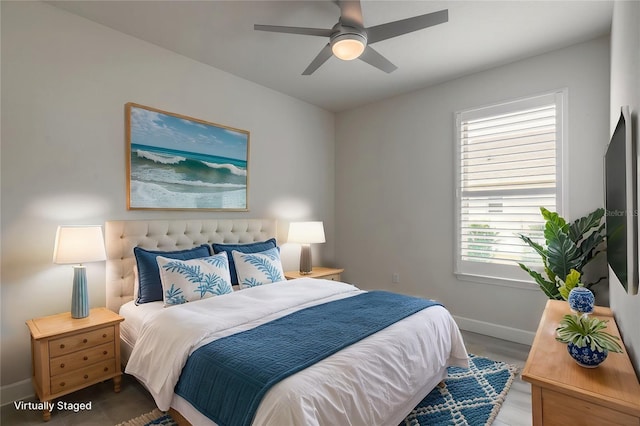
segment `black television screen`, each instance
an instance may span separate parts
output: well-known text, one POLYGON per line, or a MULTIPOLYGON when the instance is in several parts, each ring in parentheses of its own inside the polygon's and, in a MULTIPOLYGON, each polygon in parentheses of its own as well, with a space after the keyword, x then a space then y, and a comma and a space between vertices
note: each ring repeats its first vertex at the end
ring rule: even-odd
POLYGON ((631 121, 628 107, 623 107, 620 118, 607 149, 605 159, 605 191, 607 250, 607 261, 611 270, 616 276, 627 292, 634 294, 637 292, 637 234, 636 171, 636 151, 632 141, 631 121))

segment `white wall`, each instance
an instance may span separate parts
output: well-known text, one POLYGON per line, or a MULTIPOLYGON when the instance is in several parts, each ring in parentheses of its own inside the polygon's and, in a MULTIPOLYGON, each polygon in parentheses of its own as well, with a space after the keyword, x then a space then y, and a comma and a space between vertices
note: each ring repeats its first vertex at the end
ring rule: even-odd
MULTIPOLYGON (((610 135, 614 130, 619 117, 621 106, 629 104, 635 128, 636 141, 638 141, 640 130, 639 124, 640 104, 640 3, 633 1, 617 1, 614 6, 614 10, 611 37, 611 96, 610 135)), ((616 316, 616 320, 637 373, 640 378, 640 295, 627 295, 616 276, 612 275, 610 279, 610 290, 611 306, 616 316)))
MULTIPOLYGON (((106 220, 146 218, 252 218, 269 217, 283 220, 312 219, 325 221, 327 241, 316 261, 331 265, 333 256, 334 197, 334 114, 70 14, 40 2, 1 2, 2 74, 2 124, 1 195, 2 269, 1 274, 2 319, 1 348, 3 390, 20 392, 9 385, 28 379, 31 375, 29 337, 25 319, 67 311, 70 307, 72 272, 68 266, 51 264, 56 227, 61 224, 103 224, 106 220), (249 213, 126 211, 125 174, 124 104, 130 101, 197 118, 251 131, 249 213)), ((87 264, 91 307, 105 304, 104 264, 87 264)), ((297 269, 298 247, 283 248, 285 269, 297 269)), ((25 396, 3 393, 3 401, 25 396)))
POLYGON ((454 254, 454 112, 461 110, 566 87, 569 93, 569 147, 568 218, 575 219, 603 205, 603 141, 608 140, 609 96, 609 38, 595 40, 479 73, 339 114, 336 120, 336 255, 342 265, 346 265, 345 278, 364 288, 383 288, 442 300, 459 321, 461 327, 518 341, 530 341, 537 327, 546 299, 536 285, 527 290, 457 280, 453 274, 454 254), (400 273, 400 284, 391 284, 393 272, 400 273))

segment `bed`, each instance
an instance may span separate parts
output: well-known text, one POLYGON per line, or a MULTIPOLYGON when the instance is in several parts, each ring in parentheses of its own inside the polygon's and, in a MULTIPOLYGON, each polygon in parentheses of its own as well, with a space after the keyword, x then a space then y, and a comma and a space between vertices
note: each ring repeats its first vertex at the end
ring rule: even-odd
MULTIPOLYGON (((331 302, 348 303, 368 293, 346 283, 306 278, 260 286, 177 306, 165 308, 162 302, 134 304, 134 247, 164 251, 188 249, 204 244, 247 244, 277 237, 276 221, 268 219, 233 219, 229 220, 147 220, 107 222, 105 228, 107 255, 107 307, 126 318, 121 327, 122 358, 128 369, 151 392, 160 410, 169 410, 182 421, 195 425, 216 424, 183 397, 174 392, 184 366, 196 351, 208 345, 287 318, 306 309, 331 302)), ((467 367, 467 353, 459 331, 449 312, 443 306, 433 306, 409 315, 393 324, 350 345, 278 382, 264 394, 253 418, 252 425, 397 425, 446 375, 448 365, 467 367)))

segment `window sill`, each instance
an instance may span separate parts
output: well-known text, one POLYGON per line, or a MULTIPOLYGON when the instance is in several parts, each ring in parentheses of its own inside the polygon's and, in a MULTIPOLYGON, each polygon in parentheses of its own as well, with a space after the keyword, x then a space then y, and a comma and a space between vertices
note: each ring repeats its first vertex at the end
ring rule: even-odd
POLYGON ((454 274, 458 280, 470 282, 494 285, 505 287, 517 288, 518 289, 536 291, 540 291, 539 287, 534 281, 530 281, 507 279, 499 277, 465 273, 455 272, 454 274))

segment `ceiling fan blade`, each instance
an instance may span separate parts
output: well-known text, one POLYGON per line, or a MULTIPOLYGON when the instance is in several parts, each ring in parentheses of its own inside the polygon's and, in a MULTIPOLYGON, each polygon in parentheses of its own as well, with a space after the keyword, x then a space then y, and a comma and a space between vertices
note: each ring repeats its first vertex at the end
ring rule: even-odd
POLYGON ((311 75, 315 71, 323 64, 332 56, 332 52, 331 48, 330 43, 327 43, 323 49, 319 53, 310 64, 304 71, 301 75, 311 75))
POLYGON ((397 67, 387 59, 371 47, 367 46, 362 54, 359 59, 387 73, 391 73, 397 69, 397 67))
POLYGON ((367 28, 367 41, 369 44, 384 40, 398 36, 443 23, 448 22, 448 9, 440 11, 396 21, 367 28))
POLYGON ((254 24, 254 30, 272 32, 285 33, 305 35, 318 36, 329 37, 333 31, 330 29, 309 28, 303 27, 296 27, 280 26, 266 25, 254 24))
POLYGON ((337 2, 341 10, 341 21, 343 24, 350 25, 358 27, 364 27, 360 0, 338 0, 337 2))

